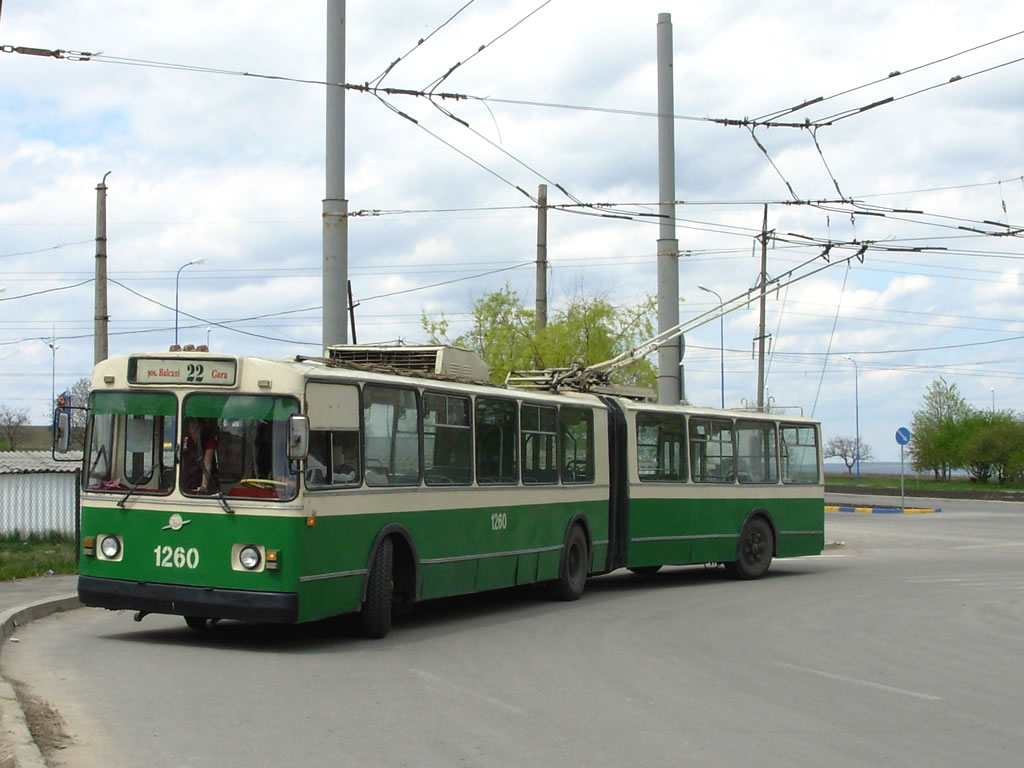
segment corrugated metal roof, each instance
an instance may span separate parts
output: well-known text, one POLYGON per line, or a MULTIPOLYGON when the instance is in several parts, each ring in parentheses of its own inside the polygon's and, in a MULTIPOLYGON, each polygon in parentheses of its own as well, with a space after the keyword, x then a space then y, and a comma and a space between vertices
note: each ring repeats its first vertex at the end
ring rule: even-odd
POLYGON ((51 473, 71 473, 81 468, 82 452, 70 452, 62 457, 63 461, 55 461, 49 451, 0 451, 0 474, 51 473))

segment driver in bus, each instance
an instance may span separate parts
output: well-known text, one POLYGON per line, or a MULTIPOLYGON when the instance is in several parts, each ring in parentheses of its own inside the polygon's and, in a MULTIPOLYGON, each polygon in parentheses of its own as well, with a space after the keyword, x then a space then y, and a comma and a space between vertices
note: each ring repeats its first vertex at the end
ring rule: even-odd
POLYGON ((217 442, 211 430, 204 430, 203 420, 188 417, 185 421, 185 435, 182 442, 181 461, 181 486, 184 491, 191 493, 207 494, 212 492, 215 457, 217 442))

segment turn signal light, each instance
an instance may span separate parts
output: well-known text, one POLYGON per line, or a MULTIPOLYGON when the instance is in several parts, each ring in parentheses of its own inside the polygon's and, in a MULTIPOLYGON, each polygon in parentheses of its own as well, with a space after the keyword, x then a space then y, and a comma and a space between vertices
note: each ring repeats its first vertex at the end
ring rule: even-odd
POLYGON ((265 550, 265 569, 279 569, 279 550, 265 550))
POLYGON ((85 537, 82 541, 83 554, 90 556, 95 556, 95 537, 85 537))

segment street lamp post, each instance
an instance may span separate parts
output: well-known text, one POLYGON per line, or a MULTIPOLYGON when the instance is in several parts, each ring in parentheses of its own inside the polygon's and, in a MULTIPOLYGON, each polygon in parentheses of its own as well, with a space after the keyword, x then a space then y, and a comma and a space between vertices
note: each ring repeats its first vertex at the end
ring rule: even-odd
POLYGON ((188 262, 179 267, 176 274, 175 295, 175 335, 174 342, 176 346, 178 343, 178 324, 179 288, 179 281, 182 270, 189 266, 203 263, 204 259, 201 257, 188 262))
POLYGON ((991 411, 994 416, 995 410, 995 403, 994 388, 990 388, 992 403, 991 411))
POLYGON ((56 339, 54 335, 50 342, 46 342, 51 350, 51 401, 50 405, 53 433, 56 434, 55 408, 56 404, 55 389, 55 358, 56 350, 60 347, 56 343, 56 339))
POLYGON ((856 361, 851 356, 844 356, 848 360, 855 366, 855 429, 856 427, 855 448, 856 480, 860 483, 860 447, 859 424, 859 368, 856 361))
MULTIPOLYGON (((721 390, 721 406, 724 410, 724 314, 720 314, 720 368, 721 390)), ((700 290, 714 294, 718 299, 721 312, 723 305, 722 297, 715 291, 699 283, 698 287, 700 290)))

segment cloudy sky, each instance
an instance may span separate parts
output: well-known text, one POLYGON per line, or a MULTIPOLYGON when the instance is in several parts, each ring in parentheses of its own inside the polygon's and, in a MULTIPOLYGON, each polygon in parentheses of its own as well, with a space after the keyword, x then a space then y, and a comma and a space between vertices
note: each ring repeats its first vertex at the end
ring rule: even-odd
MULTIPOLYGON (((673 14, 677 206, 682 320, 718 305, 701 283, 729 301, 758 281, 762 205, 768 203, 768 277, 785 281, 829 262, 831 267, 782 289, 768 302, 766 326, 772 337, 766 388, 772 404, 822 419, 825 437, 854 435, 857 400, 862 438, 879 460, 899 460, 894 431, 909 423, 930 381, 943 375, 975 406, 1018 409, 1024 354, 1020 227, 1024 215, 1024 21, 1007 0, 909 2, 779 0, 773 3, 576 0, 348 0, 347 81, 422 91, 464 61, 437 89, 480 98, 442 103, 466 128, 420 97, 348 92, 346 192, 351 212, 380 211, 350 220, 349 256, 359 342, 424 341, 419 315, 446 313, 454 335, 465 329, 474 299, 508 283, 530 307, 534 299, 536 208, 524 194, 548 182, 550 204, 610 204, 626 218, 582 216, 579 208, 549 212, 549 300, 556 306, 579 291, 627 308, 656 290, 657 191, 656 26, 659 12, 673 14), (757 120, 757 127, 724 125, 714 119, 757 120), (791 113, 786 110, 818 96, 825 100, 791 113), (864 244, 863 261, 844 262, 864 244), (409 53, 379 82, 388 64, 409 53)), ((0 17, 0 288, 0 404, 27 409, 34 423, 46 423, 52 384, 60 391, 91 371, 96 186, 108 171, 110 354, 163 350, 174 340, 175 273, 185 262, 204 259, 180 274, 181 339, 223 351, 279 357, 320 349, 321 202, 324 195, 324 85, 325 57, 325 1, 200 0, 142 3, 125 0, 3 0, 0 17), (13 53, 18 46, 102 53, 88 62, 13 53)), ((756 402, 757 302, 724 319, 726 405, 756 402)), ((696 404, 717 405, 720 398, 719 324, 715 320, 686 335, 686 396, 696 404)))

